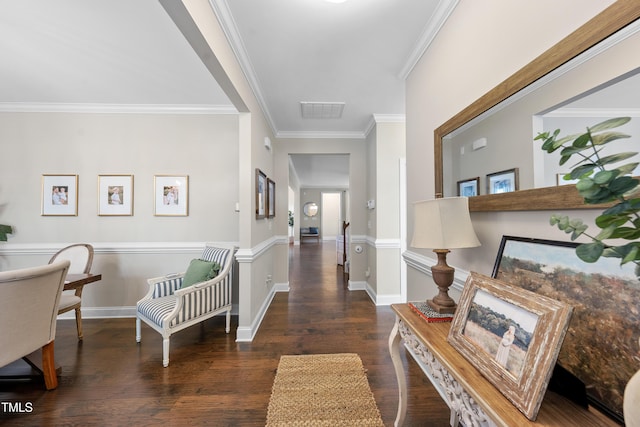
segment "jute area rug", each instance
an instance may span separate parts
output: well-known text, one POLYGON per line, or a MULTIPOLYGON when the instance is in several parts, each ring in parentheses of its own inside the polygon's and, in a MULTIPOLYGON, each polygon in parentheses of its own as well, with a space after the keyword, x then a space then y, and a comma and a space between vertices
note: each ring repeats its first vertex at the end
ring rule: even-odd
POLYGON ((372 392, 370 388, 362 362, 357 354, 323 354, 319 355, 283 355, 280 360, 273 386, 267 414, 267 427, 291 426, 384 426, 372 392))

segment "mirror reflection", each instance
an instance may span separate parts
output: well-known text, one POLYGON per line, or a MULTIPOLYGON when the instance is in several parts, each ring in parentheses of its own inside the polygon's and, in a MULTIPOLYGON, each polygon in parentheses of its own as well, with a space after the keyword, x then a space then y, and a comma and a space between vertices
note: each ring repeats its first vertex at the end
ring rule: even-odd
POLYGON ((539 132, 561 129, 561 136, 584 132, 587 127, 612 117, 629 116, 633 119, 618 131, 631 135, 628 146, 613 145, 623 151, 640 151, 640 57, 633 53, 640 49, 640 25, 634 24, 606 40, 509 99, 442 138, 443 178, 443 196, 494 194, 496 188, 509 191, 558 186, 571 183, 557 178, 570 170, 571 165, 558 166, 559 157, 551 156, 540 149, 540 141, 532 141, 539 132))
POLYGON ((318 205, 314 202, 308 202, 304 204, 303 209, 304 214, 309 217, 312 217, 318 214, 318 205))

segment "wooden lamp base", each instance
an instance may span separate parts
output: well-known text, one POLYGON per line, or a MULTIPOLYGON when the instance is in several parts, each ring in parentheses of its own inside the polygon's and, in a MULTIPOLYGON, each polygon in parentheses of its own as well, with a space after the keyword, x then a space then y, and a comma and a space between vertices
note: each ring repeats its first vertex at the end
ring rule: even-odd
POLYGON ((427 300, 427 303, 432 309, 441 314, 451 314, 455 312, 457 306, 455 302, 448 294, 448 290, 453 282, 455 269, 449 266, 446 261, 446 256, 450 251, 446 249, 436 249, 432 251, 437 254, 437 264, 431 267, 432 274, 434 281, 438 287, 439 293, 433 299, 427 300))

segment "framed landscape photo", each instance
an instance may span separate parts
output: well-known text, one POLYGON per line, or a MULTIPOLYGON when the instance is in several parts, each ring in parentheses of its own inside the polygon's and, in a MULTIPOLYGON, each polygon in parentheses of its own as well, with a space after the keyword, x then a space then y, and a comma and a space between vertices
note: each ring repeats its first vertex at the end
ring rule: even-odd
POLYGON ((267 207, 266 202, 267 192, 267 179, 266 175, 261 170, 256 168, 255 173, 255 193, 256 215, 256 219, 261 219, 266 217, 266 211, 267 207))
POLYGON ((620 266, 619 259, 601 257, 596 263, 584 263, 574 252, 579 243, 510 236, 503 236, 493 270, 492 276, 514 285, 564 302, 574 307, 574 312, 558 357, 558 364, 581 382, 582 386, 567 390, 567 397, 580 401, 584 400, 619 422, 623 423, 623 405, 622 398, 626 384, 640 366, 638 358, 638 342, 640 338, 640 286, 632 263, 620 266))
POLYGON ((77 216, 78 212, 78 175, 52 175, 46 174, 42 176, 41 216, 77 216))
POLYGON ((468 360, 508 399, 530 420, 535 420, 541 404, 572 313, 572 306, 477 273, 471 272, 466 282, 448 336, 448 341, 468 360))
POLYGON ((496 194, 516 191, 519 190, 519 177, 518 168, 514 168, 512 169, 506 170, 489 174, 486 175, 487 183, 487 194, 496 194))
POLYGON ((129 216, 133 215, 133 202, 134 198, 133 189, 133 175, 98 175, 98 216, 129 216))
POLYGON ((457 195, 464 197, 471 197, 479 195, 479 183, 480 177, 476 177, 470 179, 458 181, 457 184, 457 195))
POLYGON ((187 175, 154 175, 154 182, 155 206, 155 216, 188 216, 189 182, 187 175))
POLYGON ((267 208, 266 217, 269 218, 275 217, 276 211, 275 206, 276 198, 275 194, 276 186, 275 182, 269 178, 267 178, 267 200, 266 204, 267 208))

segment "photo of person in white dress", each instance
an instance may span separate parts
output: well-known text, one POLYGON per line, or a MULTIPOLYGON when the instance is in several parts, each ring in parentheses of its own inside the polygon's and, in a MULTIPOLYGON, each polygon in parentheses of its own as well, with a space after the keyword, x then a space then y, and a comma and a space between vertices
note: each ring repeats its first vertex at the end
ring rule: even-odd
POLYGON ((515 328, 512 324, 504 334, 499 344, 497 352, 495 357, 497 362, 506 369, 510 350, 515 338, 515 328))

